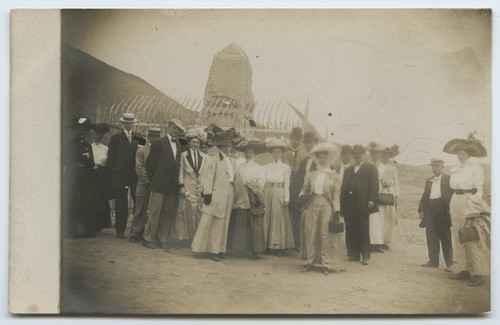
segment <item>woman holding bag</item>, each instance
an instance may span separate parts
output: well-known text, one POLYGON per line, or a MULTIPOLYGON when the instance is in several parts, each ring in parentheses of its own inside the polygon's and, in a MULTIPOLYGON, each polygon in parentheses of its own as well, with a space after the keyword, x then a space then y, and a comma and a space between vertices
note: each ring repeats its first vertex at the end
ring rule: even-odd
POLYGON ((381 158, 381 162, 384 166, 384 170, 382 174, 379 169, 380 188, 380 192, 387 196, 389 203, 384 205, 383 202, 379 202, 379 213, 384 217, 383 238, 383 243, 381 246, 382 249, 388 250, 390 246, 394 243, 395 231, 396 223, 397 225, 396 214, 397 201, 399 194, 399 190, 398 171, 395 165, 390 162, 399 152, 399 146, 395 145, 390 148, 386 148, 381 158))
POLYGON ((454 274, 450 279, 461 280, 469 280, 469 286, 478 286, 482 284, 485 276, 489 275, 489 267, 490 255, 489 238, 490 234, 489 213, 490 209, 482 197, 483 192, 484 174, 482 167, 469 161, 469 157, 485 157, 487 154, 486 150, 479 141, 474 138, 474 133, 470 133, 468 139, 453 139, 444 146, 443 151, 452 154, 456 154, 460 164, 451 169, 450 185, 454 192, 450 204, 450 211, 452 222, 452 237, 454 260, 453 270, 454 274), (470 241, 460 237, 460 232, 466 227, 473 227, 478 237, 470 241))

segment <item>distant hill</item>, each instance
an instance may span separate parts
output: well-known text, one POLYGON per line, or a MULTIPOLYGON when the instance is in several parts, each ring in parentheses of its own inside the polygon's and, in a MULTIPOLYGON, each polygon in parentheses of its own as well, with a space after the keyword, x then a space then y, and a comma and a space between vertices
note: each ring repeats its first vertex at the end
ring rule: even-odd
POLYGON ((62 112, 63 124, 68 123, 73 117, 86 116, 95 121, 97 117, 98 106, 103 111, 101 116, 106 116, 109 122, 116 122, 123 112, 132 108, 130 104, 134 104, 132 112, 144 112, 146 108, 157 108, 155 114, 148 114, 152 120, 142 122, 158 122, 159 116, 166 116, 171 112, 189 117, 197 114, 187 109, 177 102, 157 89, 141 78, 113 67, 84 52, 70 46, 62 46, 62 112), (109 110, 115 103, 113 111, 109 110), (149 100, 139 100, 144 98, 149 100))

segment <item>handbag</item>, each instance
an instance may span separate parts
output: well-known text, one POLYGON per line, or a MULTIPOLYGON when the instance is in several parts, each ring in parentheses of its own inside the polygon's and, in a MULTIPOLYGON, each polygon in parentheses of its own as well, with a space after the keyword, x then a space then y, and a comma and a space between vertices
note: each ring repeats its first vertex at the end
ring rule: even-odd
POLYGON ((329 226, 328 229, 330 233, 336 234, 344 232, 344 222, 342 222, 341 223, 339 214, 338 213, 334 215, 334 220, 329 222, 329 226))
POLYGON ((479 241, 479 235, 477 230, 473 223, 474 218, 473 217, 471 218, 467 218, 465 222, 463 227, 458 231, 459 238, 459 242, 463 244, 466 243, 475 241, 479 241))
MULTIPOLYGON (((395 204, 395 198, 393 194, 389 193, 378 193, 378 203, 379 205, 394 206, 395 204)), ((387 189, 388 191, 390 190, 388 189, 387 189)))

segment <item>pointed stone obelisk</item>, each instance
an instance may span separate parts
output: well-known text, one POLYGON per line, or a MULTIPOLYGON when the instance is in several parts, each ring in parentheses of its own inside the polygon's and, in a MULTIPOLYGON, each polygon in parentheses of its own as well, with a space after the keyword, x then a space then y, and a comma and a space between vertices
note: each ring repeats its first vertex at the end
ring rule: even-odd
POLYGON ((255 107, 255 103, 252 91, 252 69, 247 55, 239 45, 232 43, 214 55, 204 95, 204 104, 201 116, 203 120, 202 123, 208 125, 215 122, 218 126, 232 127, 249 127, 249 120, 253 120, 252 113, 255 107))

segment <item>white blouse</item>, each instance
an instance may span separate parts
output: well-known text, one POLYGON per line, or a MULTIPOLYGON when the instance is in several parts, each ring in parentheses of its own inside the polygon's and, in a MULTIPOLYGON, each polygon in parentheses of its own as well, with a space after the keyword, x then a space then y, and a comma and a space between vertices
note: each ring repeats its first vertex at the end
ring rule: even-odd
POLYGON ((482 196, 483 191, 484 177, 484 172, 481 166, 474 164, 468 160, 463 164, 461 164, 452 168, 451 170, 450 183, 450 187, 455 190, 459 189, 462 190, 468 190, 476 188, 478 196, 482 196))
POLYGON ((242 163, 237 167, 242 180, 245 185, 249 182, 256 181, 263 187, 265 183, 264 167, 254 162, 253 158, 252 160, 242 163))
POLYGON ((291 173, 291 167, 280 160, 276 162, 276 161, 269 163, 265 166, 265 179, 267 183, 282 184, 285 196, 285 201, 289 201, 289 189, 291 173))
POLYGON ((96 143, 94 142, 91 144, 94 158, 94 162, 96 166, 105 166, 106 164, 107 159, 108 155, 108 147, 104 145, 101 143, 96 143))

